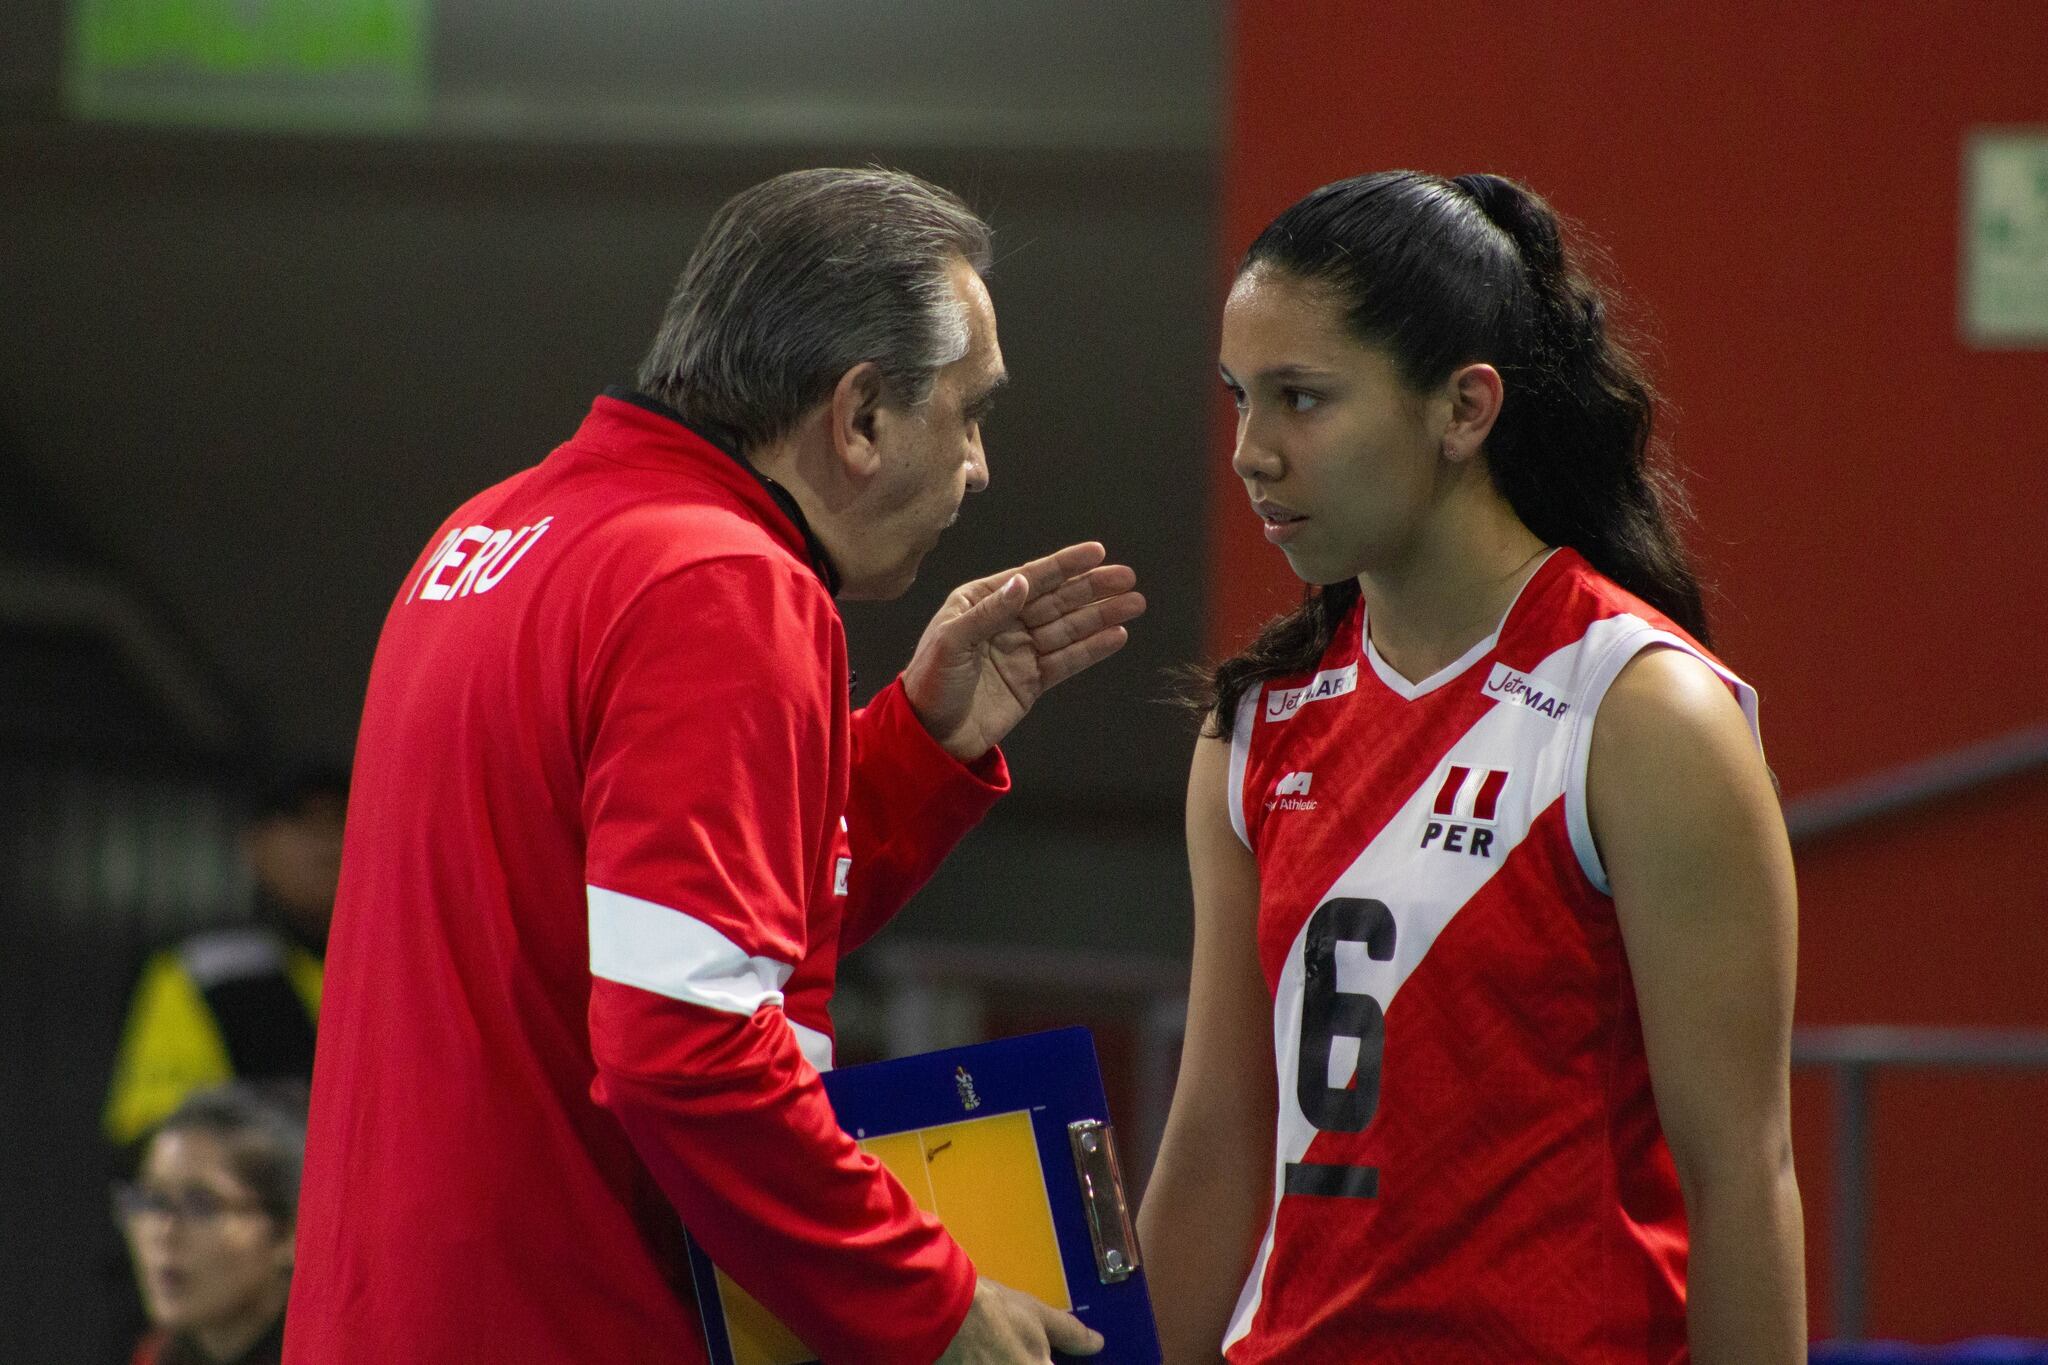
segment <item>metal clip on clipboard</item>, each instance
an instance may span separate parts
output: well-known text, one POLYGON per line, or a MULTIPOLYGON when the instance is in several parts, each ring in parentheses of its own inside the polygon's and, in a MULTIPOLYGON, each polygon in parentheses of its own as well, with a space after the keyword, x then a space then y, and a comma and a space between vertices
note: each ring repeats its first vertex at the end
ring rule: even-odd
POLYGON ((1116 1155, 1113 1128, 1098 1119, 1084 1119, 1069 1123, 1067 1127, 1092 1241, 1098 1275, 1104 1285, 1126 1281, 1140 1264, 1139 1251, 1116 1155))

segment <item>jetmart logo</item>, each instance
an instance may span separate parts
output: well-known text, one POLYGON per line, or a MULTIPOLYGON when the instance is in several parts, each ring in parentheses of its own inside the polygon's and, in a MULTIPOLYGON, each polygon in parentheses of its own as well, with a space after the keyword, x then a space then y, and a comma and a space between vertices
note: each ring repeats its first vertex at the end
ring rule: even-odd
POLYGON ((1486 695, 1497 701, 1519 705, 1553 720, 1563 720, 1572 708, 1571 704, 1562 699, 1553 684, 1496 663, 1483 690, 1486 695))
POLYGON ((1265 718, 1269 722, 1287 720, 1304 705, 1350 693, 1356 689, 1358 680, 1358 665, 1354 663, 1343 668, 1318 672, 1306 686, 1272 691, 1266 697, 1265 718))

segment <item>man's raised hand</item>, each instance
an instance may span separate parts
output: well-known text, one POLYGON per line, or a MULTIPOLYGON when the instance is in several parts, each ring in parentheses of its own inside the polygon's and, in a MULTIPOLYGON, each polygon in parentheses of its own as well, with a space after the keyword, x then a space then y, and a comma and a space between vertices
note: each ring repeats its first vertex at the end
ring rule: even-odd
POLYGON ((903 679, 907 697, 928 731, 954 758, 970 763, 1002 740, 1045 691, 1115 653, 1128 641, 1125 624, 1142 614, 1146 605, 1129 566, 1105 564, 1106 551, 1099 542, 1086 542, 961 586, 951 593, 920 639, 903 679))

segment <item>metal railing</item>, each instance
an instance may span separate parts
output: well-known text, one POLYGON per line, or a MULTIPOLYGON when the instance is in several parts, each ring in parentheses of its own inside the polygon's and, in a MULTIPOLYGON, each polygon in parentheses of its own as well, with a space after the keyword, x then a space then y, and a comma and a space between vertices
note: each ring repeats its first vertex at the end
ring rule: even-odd
MULTIPOLYGON (((1837 1339, 1861 1340, 1867 1328, 1870 1219, 1869 1168, 1871 1089, 1878 1071, 1892 1069, 2027 1069, 2048 1072, 2048 1032, 1864 1026, 1797 1030, 1793 1040, 1793 1066, 1830 1072, 1833 1091, 1833 1150, 1836 1190, 1830 1239, 1831 1325, 1837 1339)), ((1790 801, 1784 806, 1788 832, 1795 845, 1803 845, 2027 772, 2048 768, 2048 724, 2038 724, 1898 766, 1790 801)))
POLYGON ((1788 831, 1794 844, 1802 844, 2023 773, 2048 767, 2048 724, 2038 724, 1898 766, 1792 800, 1783 808, 1788 831))
POLYGON ((191 661, 189 649, 125 588, 102 573, 0 560, 0 633, 48 631, 98 642, 167 721, 203 752, 226 752, 246 740, 244 722, 223 697, 217 682, 191 661))
MULTIPOLYGON (((1039 1002, 1072 998, 1127 1019, 1135 1033, 1136 1069, 1132 1112, 1124 1116, 1135 1187, 1141 1187, 1156 1156, 1172 1097, 1187 1009, 1185 965, 1168 959, 1117 957, 1043 949, 991 950, 951 945, 902 943, 879 948, 874 967, 881 987, 891 1056, 978 1041, 989 997, 1004 992, 1039 1002)), ((2048 1031, 1863 1026, 1798 1029, 1791 1042, 1794 1067, 1827 1071, 1832 1083, 1833 1200, 1829 1262, 1831 1334, 1840 1341, 1862 1340, 1869 1324, 1871 1094, 1879 1072, 1904 1069, 2031 1070, 2048 1074, 2048 1031)))
POLYGON ((2048 1072, 2048 1031, 1855 1026, 1796 1030, 1792 1045, 1794 1067, 1827 1070, 1832 1080, 1834 1196, 1830 1233, 1831 1331, 1838 1340, 1861 1340, 1867 1331, 1870 1230, 1870 1164, 1872 1087, 1880 1071, 1904 1069, 1984 1070, 2013 1069, 2048 1072))

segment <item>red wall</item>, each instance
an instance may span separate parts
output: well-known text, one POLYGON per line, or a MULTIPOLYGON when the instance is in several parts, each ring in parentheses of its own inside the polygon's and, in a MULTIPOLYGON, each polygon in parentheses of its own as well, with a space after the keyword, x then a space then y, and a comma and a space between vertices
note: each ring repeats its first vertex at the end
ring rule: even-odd
MULTIPOLYGON (((1766 742, 1787 799, 2047 718, 2048 616, 2039 587, 2048 575, 2048 352, 1973 352, 1957 339, 1958 232, 1964 134, 1980 125, 2048 124, 2048 7, 2024 0, 1951 6, 1506 4, 1451 0, 1388 6, 1324 0, 1238 0, 1224 223, 1231 262, 1265 221, 1314 185, 1369 169, 1494 170, 1526 181, 1597 233, 1661 343, 1655 358, 1701 523, 1692 541, 1712 586, 1720 651, 1760 687, 1766 742)), ((2048 782, 2037 776, 1801 849, 1800 1023, 1870 1022, 2048 1027, 2048 782)), ((2048 1332, 2048 1078, 1921 1075, 1886 1080, 1877 1087, 1872 1330, 1930 1340, 1987 1332, 2048 1332)), ((1257 532, 1224 458, 1213 463, 1213 651, 1228 651, 1299 588, 1257 532)), ((1827 1331, 1826 1227, 1832 1199, 1825 1086, 1802 1076, 1794 1094, 1815 1330, 1827 1331)))

